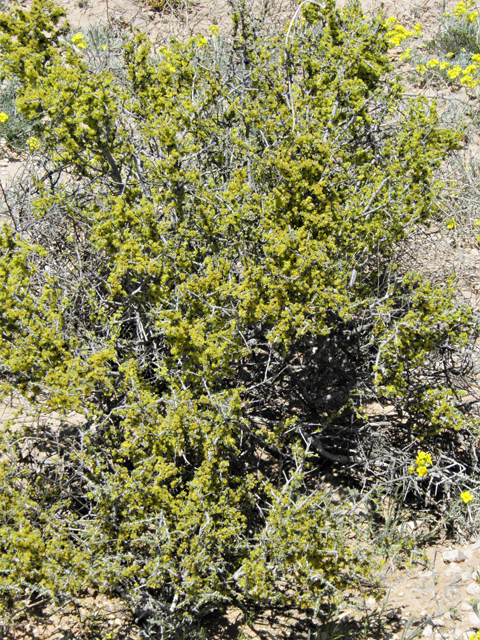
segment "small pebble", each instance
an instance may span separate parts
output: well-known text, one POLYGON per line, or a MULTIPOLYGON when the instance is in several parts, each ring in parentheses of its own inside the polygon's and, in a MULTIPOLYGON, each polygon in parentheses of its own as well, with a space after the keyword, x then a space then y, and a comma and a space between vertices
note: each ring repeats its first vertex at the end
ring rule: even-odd
POLYGON ((462 550, 456 549, 457 550, 447 551, 442 554, 443 562, 447 564, 465 562, 466 557, 462 550))
POLYGON ((472 583, 468 585, 466 589, 466 593, 469 595, 475 596, 476 595, 480 595, 480 586, 477 582, 472 582, 472 583))
POLYGON ((461 574, 461 579, 464 581, 468 581, 472 579, 472 570, 470 567, 463 572, 461 574))
POLYGON ((429 570, 422 570, 424 571, 420 571, 418 575, 421 577, 426 578, 428 578, 433 577, 434 573, 433 571, 429 570))
POLYGON ((460 606, 461 611, 467 612, 465 611, 468 611, 469 612, 473 610, 471 605, 467 602, 462 602, 460 606))
POLYGON ((399 608, 395 609, 393 609, 387 612, 386 615, 387 619, 392 620, 396 617, 401 614, 401 609, 399 608))
POLYGON ((469 615, 469 624, 472 628, 477 630, 480 629, 480 618, 472 611, 469 615))
POLYGON ((422 635, 422 637, 432 637, 433 635, 433 628, 429 625, 427 625, 424 629, 422 635))

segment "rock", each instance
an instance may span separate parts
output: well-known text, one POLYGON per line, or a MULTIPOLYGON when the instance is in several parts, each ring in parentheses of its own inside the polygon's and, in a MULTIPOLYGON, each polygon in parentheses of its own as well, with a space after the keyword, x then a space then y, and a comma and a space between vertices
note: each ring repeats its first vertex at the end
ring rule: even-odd
POLYGON ((392 620, 401 614, 401 608, 395 608, 393 609, 392 609, 385 614, 387 619, 392 620))
POLYGON ((398 595, 398 597, 404 597, 405 594, 402 592, 400 592, 396 595, 398 595))
POLYGON ((366 607, 369 609, 375 609, 378 605, 377 601, 373 597, 369 597, 366 601, 366 607))
POLYGON ((432 637, 433 635, 433 630, 432 626, 428 625, 424 628, 422 635, 422 637, 432 637))
POLYGON ((419 618, 420 620, 424 620, 428 618, 429 616, 427 611, 426 610, 422 610, 419 614, 419 618))
POLYGON ((468 581, 472 579, 472 570, 473 569, 469 568, 467 569, 461 573, 461 577, 462 581, 468 581))
POLYGON ((469 624, 473 629, 478 630, 480 629, 480 618, 472 611, 469 615, 469 624))
POLYGON ((432 622, 435 627, 445 627, 446 625, 445 621, 443 617, 433 618, 432 622))
POLYGON ((459 596, 459 592, 455 585, 446 585, 444 588, 444 594, 448 599, 456 598, 459 596))
POLYGON ((477 540, 477 541, 472 544, 470 548, 474 551, 480 549, 480 539, 477 540))
POLYGON ((434 576, 434 571, 429 570, 425 569, 427 570, 423 570, 418 573, 419 577, 426 578, 430 578, 434 576))
POLYGON ((462 550, 458 549, 456 550, 448 551, 444 552, 442 558, 443 558, 443 562, 447 564, 465 562, 466 557, 462 550))
POLYGON ((446 577, 452 577, 452 576, 460 574, 462 570, 461 569, 457 564, 455 564, 453 565, 447 569, 445 573, 446 577))
POLYGON ((466 559, 470 560, 472 559, 474 555, 474 551, 472 550, 465 550, 464 554, 466 558, 466 559))
POLYGON ((473 596, 480 595, 480 586, 477 582, 473 582, 467 586, 466 591, 467 594, 473 596))
POLYGON ((473 610, 472 606, 467 602, 462 602, 460 606, 461 611, 467 612, 467 611, 469 612, 473 610))

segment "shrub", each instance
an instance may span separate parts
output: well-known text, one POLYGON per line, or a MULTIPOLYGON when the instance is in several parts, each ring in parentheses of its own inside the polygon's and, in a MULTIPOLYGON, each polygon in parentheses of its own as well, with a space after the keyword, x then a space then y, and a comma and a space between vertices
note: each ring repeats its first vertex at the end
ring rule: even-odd
POLYGON ((372 566, 361 528, 352 537, 348 502, 335 506, 317 483, 320 458, 348 461, 352 438, 369 424, 368 405, 374 400, 393 407, 402 429, 424 436, 468 424, 455 382, 465 367, 456 354, 467 347, 473 327, 470 311, 456 304, 452 286, 441 291, 416 276, 396 274, 395 249, 413 226, 427 219, 436 206, 433 173, 447 152, 458 145, 458 135, 439 127, 435 108, 421 98, 403 103, 401 87, 389 78, 387 28, 380 18, 366 20, 357 4, 345 8, 308 6, 285 35, 265 39, 243 4, 234 5, 232 38, 201 37, 154 52, 141 33, 99 63, 86 38, 73 40, 62 9, 45 0, 34 0, 30 12, 17 7, 0 19, 3 74, 20 85, 17 108, 39 133, 30 147, 34 172, 28 188, 19 185, 10 211, 15 225, 4 225, 0 237, 0 368, 3 394, 19 394, 44 421, 1 429, 0 595, 4 613, 15 611, 26 598, 62 602, 92 589, 124 598, 141 623, 164 629, 231 602, 318 607, 324 597, 339 598, 346 589, 359 587, 372 566), (324 446, 328 433, 336 435, 330 450, 324 446))

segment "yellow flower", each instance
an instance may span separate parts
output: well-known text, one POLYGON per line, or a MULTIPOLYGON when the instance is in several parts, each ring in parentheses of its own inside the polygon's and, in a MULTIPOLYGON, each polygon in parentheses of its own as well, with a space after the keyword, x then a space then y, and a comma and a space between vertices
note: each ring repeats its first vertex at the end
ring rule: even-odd
POLYGON ((107 48, 107 47, 104 43, 101 47, 102 50, 106 50, 107 48))
POLYGON ((416 464, 418 466, 426 465, 430 465, 432 463, 432 459, 430 454, 425 452, 419 451, 417 455, 416 464))
POLYGON ((428 472, 428 466, 432 464, 432 459, 430 454, 422 451, 419 451, 415 462, 415 466, 411 466, 409 469, 410 474, 416 472, 422 479, 428 472))
POLYGON ((86 42, 82 33, 76 33, 72 38, 72 43, 82 49, 86 49, 88 46, 86 42))
POLYGON ((469 75, 476 72, 478 68, 476 64, 470 64, 463 70, 463 74, 465 75, 469 75))
POLYGON ((460 494, 460 496, 462 500, 465 504, 467 504, 472 501, 473 501, 473 498, 469 491, 468 490, 460 494))
POLYGON ((7 121, 8 119, 8 115, 6 113, 2 112, 0 112, 0 123, 3 123, 7 121))
POLYGON ((385 24, 389 30, 387 32, 387 38, 390 46, 394 47, 398 46, 405 40, 412 37, 418 37, 422 35, 421 26, 420 24, 415 25, 414 30, 409 30, 404 27, 396 22, 396 19, 390 17, 385 24))
POLYGON ((34 151, 38 149, 41 145, 40 141, 36 138, 34 137, 30 137, 26 142, 31 151, 34 151))
POLYGON ((448 77, 451 79, 455 79, 459 76, 462 71, 462 69, 458 64, 448 71, 448 77))
POLYGON ((427 62, 426 66, 429 68, 432 68, 439 65, 439 61, 437 59, 433 59, 428 62, 427 62))
POLYGON ((454 15, 458 18, 462 17, 466 12, 467 14, 467 8, 465 4, 465 2, 459 2, 456 7, 454 11, 454 15))
POLYGON ((480 65, 480 54, 474 54, 471 59, 473 63, 479 63, 480 65))
POLYGON ((466 75, 462 77, 460 81, 462 84, 466 84, 468 86, 473 87, 473 80, 472 76, 468 75, 466 75))
POLYGON ((438 67, 442 70, 449 67, 450 65, 450 63, 446 61, 444 61, 440 63, 440 67, 438 67))
POLYGON ((451 217, 453 218, 451 218, 445 222, 447 228, 449 229, 453 229, 455 226, 455 218, 451 217))

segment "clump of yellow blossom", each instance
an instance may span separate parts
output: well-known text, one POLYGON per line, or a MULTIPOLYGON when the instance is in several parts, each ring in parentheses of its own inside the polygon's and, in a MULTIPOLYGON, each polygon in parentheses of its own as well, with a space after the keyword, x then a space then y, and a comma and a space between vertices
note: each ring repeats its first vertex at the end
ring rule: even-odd
MULTIPOLYGON (((480 54, 471 54, 471 62, 464 67, 457 63, 453 66, 447 61, 455 57, 455 52, 450 52, 445 55, 447 60, 440 60, 436 58, 417 64, 416 71, 424 77, 427 73, 433 77, 439 72, 445 79, 456 82, 471 89, 477 88, 480 84, 480 54)), ((453 13, 444 13, 445 17, 460 21, 472 23, 476 22, 480 23, 480 12, 475 9, 475 0, 466 0, 458 3, 453 13)), ((392 18, 386 22, 389 41, 392 46, 397 46, 407 38, 417 34, 402 27, 392 18)), ((400 60, 408 60, 412 58, 411 49, 400 55, 400 60)), ((465 46, 460 50, 466 53, 465 46)))
POLYGON ((428 472, 428 468, 432 463, 432 459, 430 454, 419 450, 414 466, 410 467, 409 470, 410 473, 417 473, 422 479, 428 472))
POLYGON ((468 0, 465 2, 459 2, 454 10, 454 14, 457 19, 464 18, 470 22, 474 22, 479 15, 479 11, 469 11, 475 8, 475 4, 474 0, 468 0))
POLYGON ((84 49, 88 48, 88 45, 82 33, 78 33, 73 36, 71 40, 73 44, 79 47, 80 49, 84 49))
POLYGON ((37 138, 33 137, 29 137, 31 138, 27 139, 26 143, 30 150, 33 151, 37 150, 41 145, 40 141, 37 138))
POLYGON ((0 123, 5 123, 8 119, 8 115, 6 113, 2 112, 0 112, 0 123))
POLYGON ((468 490, 460 494, 460 497, 465 504, 467 504, 474 500, 470 492, 468 490))
POLYGON ((456 65, 448 71, 448 77, 451 79, 455 79, 461 74, 462 70, 462 68, 458 65, 456 65))
POLYGON ((386 22, 388 43, 393 47, 397 47, 405 40, 412 37, 418 37, 422 35, 421 25, 417 24, 411 31, 398 23, 396 17, 390 17, 386 22))

